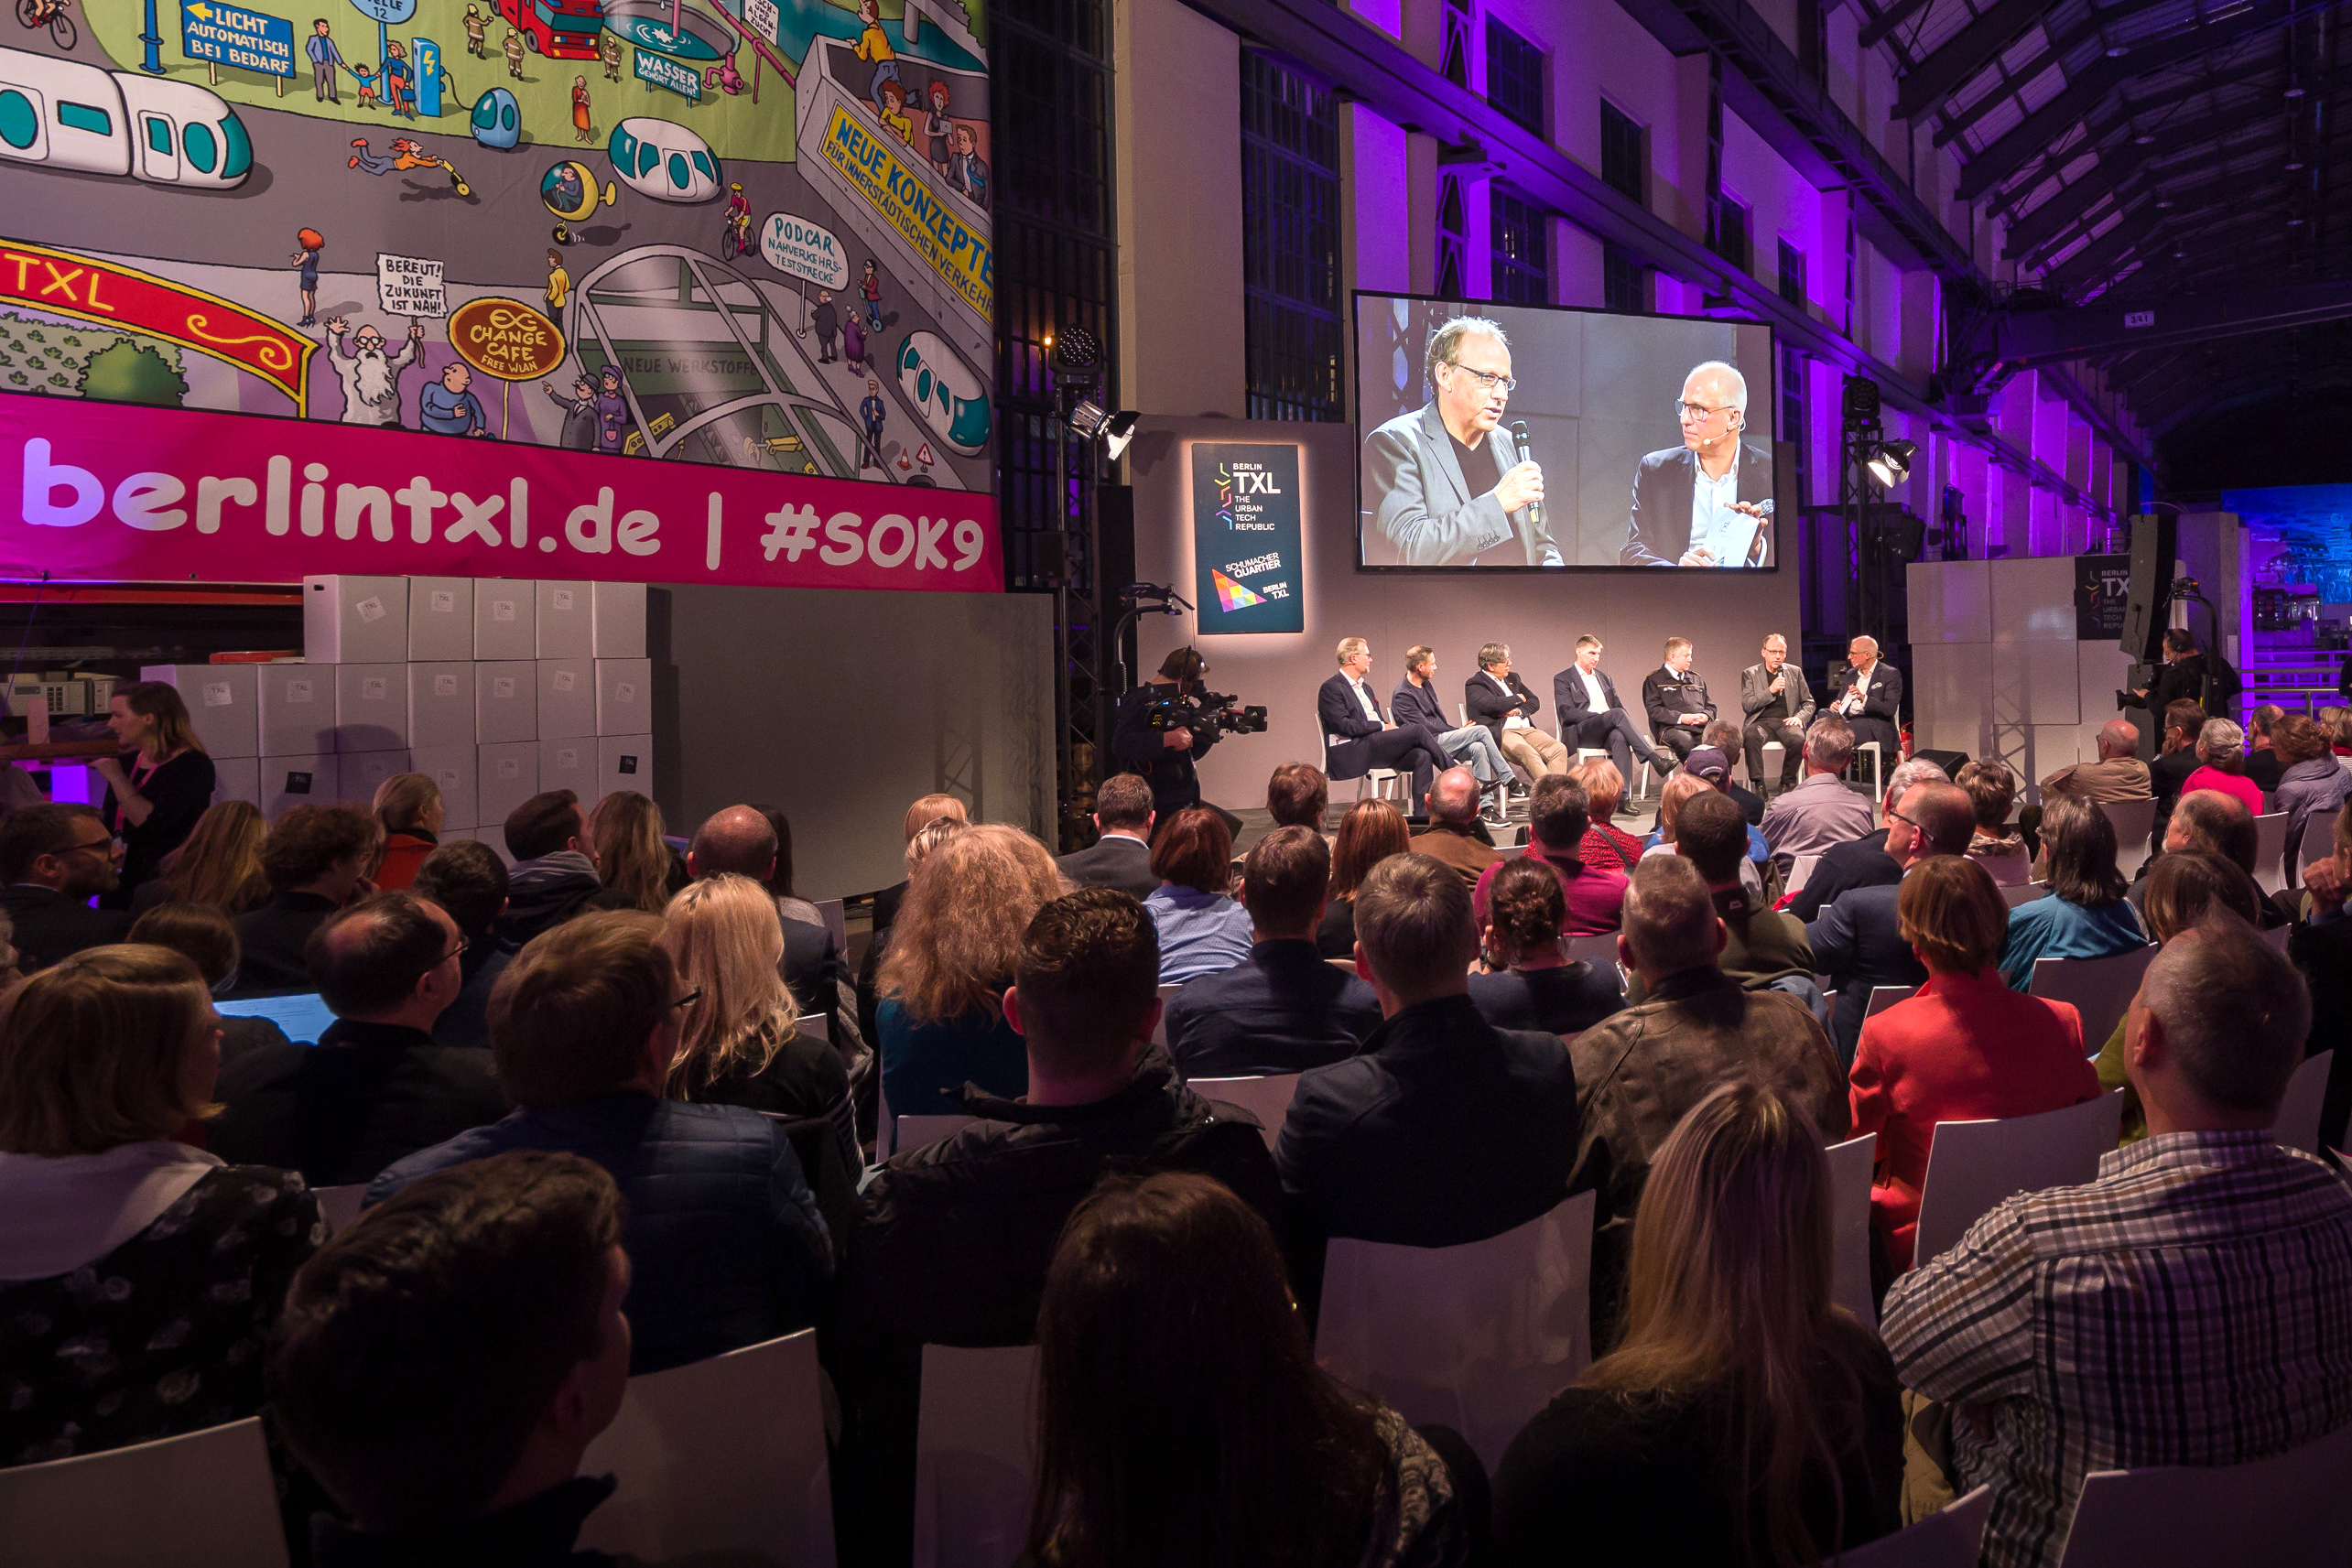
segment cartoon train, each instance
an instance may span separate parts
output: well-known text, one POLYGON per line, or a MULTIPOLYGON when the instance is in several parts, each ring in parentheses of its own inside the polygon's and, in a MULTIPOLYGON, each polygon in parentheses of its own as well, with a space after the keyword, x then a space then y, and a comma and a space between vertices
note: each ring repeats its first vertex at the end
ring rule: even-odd
POLYGON ((620 120, 609 140, 607 154, 621 181, 640 193, 669 203, 692 204, 710 200, 724 189, 720 165, 709 144, 692 130, 670 122, 643 116, 620 120))
POLYGON ((107 70, 55 57, 0 47, 0 159, 198 189, 229 189, 244 182, 252 168, 252 147, 246 130, 226 102, 204 88, 134 72, 107 70))

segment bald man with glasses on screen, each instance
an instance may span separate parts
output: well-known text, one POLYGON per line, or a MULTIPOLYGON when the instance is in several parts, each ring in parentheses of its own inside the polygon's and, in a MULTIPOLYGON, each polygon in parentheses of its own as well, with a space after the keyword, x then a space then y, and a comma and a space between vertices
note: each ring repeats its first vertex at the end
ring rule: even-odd
POLYGON ((1739 568, 1773 564, 1770 523, 1774 483, 1770 449, 1744 438, 1747 385, 1740 372, 1729 363, 1710 360, 1692 369, 1675 405, 1684 438, 1680 446, 1650 453, 1642 460, 1634 481, 1630 524, 1619 564, 1629 566, 1739 568))
POLYGON ((1366 564, 1419 566, 1563 566, 1560 551, 1540 516, 1545 476, 1501 425, 1513 387, 1510 348, 1500 325, 1481 318, 1458 316, 1431 334, 1424 365, 1435 395, 1419 410, 1387 420, 1366 439, 1363 488, 1372 509, 1365 546, 1366 564))

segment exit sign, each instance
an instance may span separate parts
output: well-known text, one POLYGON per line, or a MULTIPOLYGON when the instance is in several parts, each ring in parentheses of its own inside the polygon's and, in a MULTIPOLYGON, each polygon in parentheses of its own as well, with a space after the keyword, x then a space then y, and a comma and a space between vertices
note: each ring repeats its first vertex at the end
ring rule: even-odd
POLYGON ((2155 312, 2151 310, 2137 310, 2124 312, 2123 324, 2126 330, 2146 328, 2150 328, 2155 325, 2155 312))

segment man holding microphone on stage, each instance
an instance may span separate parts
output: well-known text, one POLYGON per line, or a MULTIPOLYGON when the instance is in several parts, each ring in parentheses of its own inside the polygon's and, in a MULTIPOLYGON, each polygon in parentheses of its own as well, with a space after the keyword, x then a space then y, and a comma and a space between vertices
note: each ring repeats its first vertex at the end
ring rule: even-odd
POLYGON ((1781 633, 1772 633, 1763 641, 1761 662, 1741 672, 1741 703, 1745 718, 1743 735, 1750 783, 1761 794, 1765 788, 1763 748, 1775 741, 1783 747, 1780 790, 1795 787, 1802 761, 1805 730, 1814 713, 1814 697, 1800 670, 1786 665, 1788 643, 1781 633))
POLYGON ((1374 512, 1369 539, 1385 542, 1369 563, 1424 567, 1487 565, 1558 567, 1564 562, 1543 515, 1544 482, 1541 469, 1526 457, 1515 431, 1501 427, 1514 383, 1508 342, 1497 323, 1477 317, 1458 317, 1438 327, 1428 342, 1424 365, 1435 395, 1421 409, 1386 421, 1367 438, 1364 459, 1365 488, 1374 512))
POLYGON ((1710 360, 1692 369, 1675 405, 1683 435, 1682 445, 1650 453, 1641 460, 1633 486, 1631 520, 1620 563, 1624 566, 1725 568, 1761 567, 1772 563, 1770 518, 1773 491, 1771 451, 1744 438, 1749 392, 1741 373, 1729 363, 1710 360))

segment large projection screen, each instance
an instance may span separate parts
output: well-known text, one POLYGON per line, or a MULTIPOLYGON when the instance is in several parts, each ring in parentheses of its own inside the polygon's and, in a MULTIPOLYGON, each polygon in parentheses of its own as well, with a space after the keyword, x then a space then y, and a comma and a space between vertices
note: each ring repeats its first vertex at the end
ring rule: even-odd
MULTIPOLYGON (((1780 526, 1795 519, 1775 492, 1788 465, 1774 462, 1773 338, 1769 327, 1752 322, 1436 300, 1359 291, 1355 296, 1360 567, 1422 570, 1777 570, 1782 556, 1780 526), (1479 317, 1501 330, 1513 384, 1508 390, 1449 368, 1440 390, 1425 366, 1433 337, 1452 318, 1479 317), (1521 457, 1538 465, 1545 492, 1541 514, 1502 507, 1514 491, 1496 489, 1521 457), (1512 432, 1523 425, 1527 440, 1523 454, 1512 432), (1745 411, 1729 413, 1744 384, 1745 411)), ((1472 331, 1453 351, 1491 373, 1491 337, 1472 331)))

